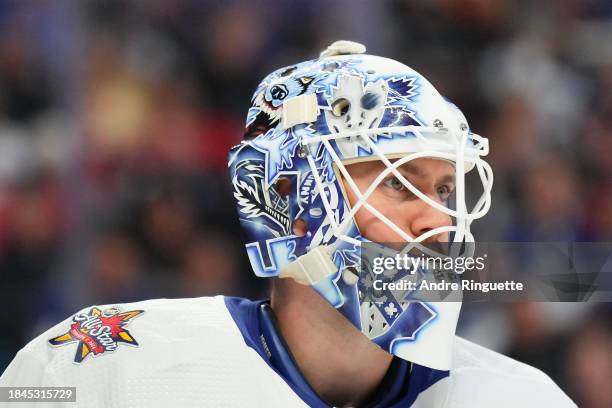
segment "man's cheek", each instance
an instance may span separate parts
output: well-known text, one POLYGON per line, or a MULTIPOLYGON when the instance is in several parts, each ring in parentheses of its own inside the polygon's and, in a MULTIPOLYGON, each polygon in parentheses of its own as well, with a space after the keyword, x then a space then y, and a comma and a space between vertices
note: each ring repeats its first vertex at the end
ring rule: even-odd
POLYGON ((367 239, 376 242, 380 242, 385 239, 384 232, 389 229, 382 221, 372 214, 371 214, 369 210, 362 208, 356 213, 355 220, 362 236, 367 239))
POLYGON ((376 222, 372 222, 366 232, 364 236, 368 239, 375 242, 383 244, 386 243, 386 244, 396 242, 403 242, 404 240, 394 231, 390 227, 380 220, 376 220, 376 222))

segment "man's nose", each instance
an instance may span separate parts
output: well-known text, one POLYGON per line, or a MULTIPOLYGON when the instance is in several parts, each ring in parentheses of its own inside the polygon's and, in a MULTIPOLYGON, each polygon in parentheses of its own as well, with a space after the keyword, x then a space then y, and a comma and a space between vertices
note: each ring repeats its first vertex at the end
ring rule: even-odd
MULTIPOLYGON (((418 208, 412 220, 409 220, 409 229, 413 237, 417 238, 421 235, 430 231, 436 228, 452 225, 451 217, 419 199, 418 208)), ((431 237, 425 240, 425 242, 448 242, 449 236, 449 232, 442 232, 431 237)))

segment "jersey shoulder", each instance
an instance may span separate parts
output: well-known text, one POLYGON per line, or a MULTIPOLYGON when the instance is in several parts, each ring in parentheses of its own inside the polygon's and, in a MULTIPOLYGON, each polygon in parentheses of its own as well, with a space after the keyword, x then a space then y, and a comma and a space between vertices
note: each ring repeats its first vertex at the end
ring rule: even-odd
MULTIPOLYGON (((544 406, 567 407, 577 407, 568 396, 542 371, 533 367, 459 337, 455 338, 453 357, 450 379, 450 397, 456 401, 471 401, 472 406, 491 406, 495 404, 496 408, 521 406, 534 407, 544 406)), ((456 404, 452 404, 448 406, 462 406, 456 404)))
POLYGON ((130 303, 89 306, 80 310, 35 338, 22 350, 53 359, 56 354, 48 351, 68 349, 68 344, 75 344, 82 354, 74 357, 74 363, 83 363, 91 358, 95 359, 124 349, 124 346, 142 347, 145 352, 151 349, 147 346, 163 343, 173 343, 179 339, 184 343, 199 337, 203 330, 207 333, 207 339, 234 337, 237 333, 231 322, 223 301, 223 296, 179 299, 156 299, 130 303))
MULTIPOLYGON (((172 355, 178 365, 183 360, 202 358, 216 347, 224 345, 239 348, 241 337, 224 305, 223 296, 180 299, 158 299, 122 304, 90 306, 80 310, 32 340, 19 352, 2 376, 4 380, 17 370, 23 372, 27 378, 19 379, 30 383, 28 372, 39 372, 48 381, 57 377, 67 379, 94 371, 99 373, 120 367, 126 368, 145 361, 149 367, 161 368, 172 355), (157 364, 149 363, 152 358, 157 364)), ((33 382, 40 381, 32 377, 33 382)))
POLYGON ((115 305, 91 306, 79 311, 34 339, 20 351, 0 378, 0 386, 76 386, 80 407, 160 407, 171 406, 194 407, 216 405, 220 400, 227 407, 249 406, 255 401, 257 406, 300 406, 300 400, 282 380, 245 341, 226 305, 224 296, 184 299, 161 299, 115 305))

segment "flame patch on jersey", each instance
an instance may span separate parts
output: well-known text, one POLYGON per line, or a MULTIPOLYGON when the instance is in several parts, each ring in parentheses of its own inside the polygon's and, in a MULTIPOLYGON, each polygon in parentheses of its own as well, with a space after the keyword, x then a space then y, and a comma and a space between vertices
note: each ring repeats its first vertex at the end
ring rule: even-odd
POLYGON ((74 362, 78 364, 90 355, 96 357, 105 353, 115 351, 120 343, 134 346, 138 346, 139 344, 125 327, 131 319, 143 313, 145 310, 137 310, 122 312, 117 308, 113 307, 102 310, 96 307, 92 307, 88 312, 82 312, 73 316, 70 328, 66 333, 48 340, 50 346, 61 346, 73 343, 77 343, 77 347, 74 359, 74 362))

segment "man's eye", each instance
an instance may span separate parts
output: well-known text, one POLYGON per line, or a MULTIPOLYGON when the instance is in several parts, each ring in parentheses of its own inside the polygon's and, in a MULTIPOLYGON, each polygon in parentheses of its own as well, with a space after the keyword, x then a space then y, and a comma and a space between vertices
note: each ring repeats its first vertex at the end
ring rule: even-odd
POLYGON ((397 191, 402 191, 406 190, 406 188, 404 184, 397 178, 393 177, 393 178, 387 180, 383 183, 384 185, 397 191))
POLYGON ((441 201, 447 201, 452 193, 453 191, 449 186, 445 185, 444 185, 437 188, 437 193, 441 201))

